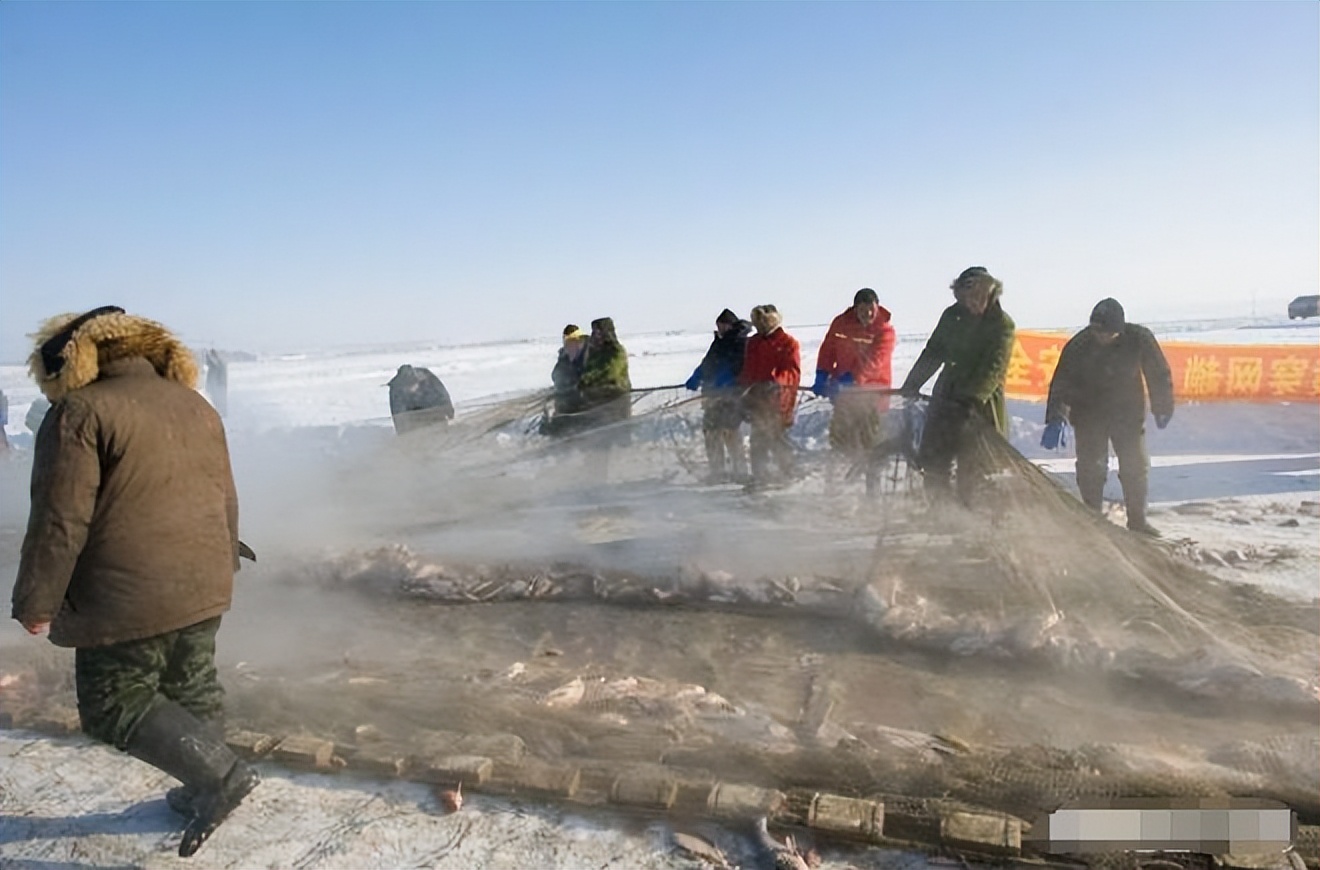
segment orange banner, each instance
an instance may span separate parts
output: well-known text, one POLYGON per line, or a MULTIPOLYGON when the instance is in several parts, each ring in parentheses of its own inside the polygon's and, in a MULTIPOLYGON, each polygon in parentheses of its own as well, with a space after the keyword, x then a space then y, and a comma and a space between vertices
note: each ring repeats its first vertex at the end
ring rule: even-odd
MULTIPOLYGON (((1172 371, 1175 395, 1178 401, 1256 401, 1261 402, 1320 401, 1320 345, 1222 345, 1176 342, 1160 342, 1172 371)), ((1045 400, 1061 350, 1071 336, 1058 333, 1018 331, 1007 371, 1006 390, 1009 397, 1031 400, 1045 400)))

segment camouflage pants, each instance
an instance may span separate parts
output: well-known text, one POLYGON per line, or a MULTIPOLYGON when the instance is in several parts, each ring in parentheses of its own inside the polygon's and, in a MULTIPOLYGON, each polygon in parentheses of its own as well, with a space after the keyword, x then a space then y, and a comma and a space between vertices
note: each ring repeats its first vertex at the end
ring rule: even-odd
POLYGON ((214 660, 216 635, 222 618, 216 617, 186 628, 147 638, 101 647, 76 649, 75 676, 78 707, 82 730, 90 736, 123 750, 143 717, 163 699, 173 700, 202 721, 219 719, 223 710, 223 690, 219 683, 214 660))

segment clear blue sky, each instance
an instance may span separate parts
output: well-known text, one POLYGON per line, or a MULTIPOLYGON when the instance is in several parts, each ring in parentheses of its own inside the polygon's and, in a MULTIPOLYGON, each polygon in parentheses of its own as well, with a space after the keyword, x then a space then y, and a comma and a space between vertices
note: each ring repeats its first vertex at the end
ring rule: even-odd
POLYGON ((929 330, 962 267, 983 263, 1006 282, 1005 308, 1024 326, 1082 323, 1096 299, 1114 294, 1137 320, 1248 314, 1255 293, 1263 309, 1317 289, 1320 267, 1320 5, 1313 3, 6 3, 0 4, 0 359, 25 357, 28 333, 46 315, 113 302, 168 323, 193 343, 266 351, 392 340, 478 341, 557 334, 563 323, 612 314, 622 332, 709 327, 719 309, 774 301, 792 323, 819 323, 846 307, 858 286, 876 287, 902 333, 929 330))

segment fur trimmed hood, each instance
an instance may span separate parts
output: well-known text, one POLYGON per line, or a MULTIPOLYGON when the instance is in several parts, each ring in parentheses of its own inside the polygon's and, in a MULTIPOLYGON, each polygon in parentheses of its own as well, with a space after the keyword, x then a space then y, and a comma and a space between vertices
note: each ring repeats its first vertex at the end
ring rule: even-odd
POLYGON ((30 337, 34 339, 34 350, 28 360, 29 371, 43 394, 52 402, 97 380, 103 365, 117 360, 140 357, 149 361, 160 376, 192 389, 196 388, 199 371, 195 356, 176 336, 157 322, 112 309, 75 325, 85 315, 63 314, 47 319, 30 337), (54 358, 62 359, 62 366, 48 366, 46 360, 54 351, 54 358), (68 338, 60 349, 60 338, 68 338), (43 356, 43 347, 49 343, 47 353, 43 356), (57 368, 53 376, 48 368, 57 368))
POLYGON ((960 298, 959 294, 965 289, 984 288, 989 294, 990 303, 998 302, 1003 293, 1003 283, 990 274, 984 266, 974 266, 966 269, 958 276, 950 286, 954 293, 955 298, 960 298))
POLYGON ((759 331, 768 334, 781 327, 783 320, 782 316, 774 304, 756 305, 751 311, 751 321, 759 331))

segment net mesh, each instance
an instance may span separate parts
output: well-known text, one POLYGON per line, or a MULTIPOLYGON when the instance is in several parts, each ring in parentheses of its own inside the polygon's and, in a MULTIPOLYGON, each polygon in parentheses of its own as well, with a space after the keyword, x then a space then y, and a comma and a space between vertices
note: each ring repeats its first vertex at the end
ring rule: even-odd
POLYGON ((587 436, 547 439, 537 434, 548 394, 510 396, 458 417, 449 427, 317 456, 316 473, 333 497, 279 512, 285 543, 264 548, 260 583, 241 584, 221 642, 232 718, 254 730, 319 733, 349 747, 370 743, 407 749, 462 734, 495 756, 648 765, 779 788, 805 787, 915 801, 958 800, 1030 817, 1076 797, 1236 795, 1287 799, 1310 821, 1320 820, 1320 736, 1316 735, 1318 609, 1207 575, 1168 547, 1109 524, 974 417, 965 433, 980 471, 969 498, 931 498, 916 463, 926 404, 895 399, 874 452, 841 460, 828 449, 829 403, 805 400, 791 435, 798 451, 794 480, 770 491, 706 485, 700 401, 680 389, 639 393, 626 423, 631 445, 607 450, 587 436))

